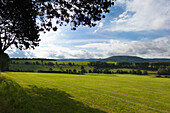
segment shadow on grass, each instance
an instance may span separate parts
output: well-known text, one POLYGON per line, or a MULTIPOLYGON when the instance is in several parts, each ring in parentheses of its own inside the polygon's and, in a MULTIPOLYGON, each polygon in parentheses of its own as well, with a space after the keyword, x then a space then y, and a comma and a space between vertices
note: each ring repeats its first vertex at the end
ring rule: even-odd
POLYGON ((57 89, 43 88, 39 88, 35 86, 29 86, 29 88, 25 89, 15 82, 10 80, 0 78, 0 113, 104 113, 104 111, 101 111, 97 109, 91 108, 87 106, 80 102, 73 100, 70 95, 62 91, 60 91, 57 89))

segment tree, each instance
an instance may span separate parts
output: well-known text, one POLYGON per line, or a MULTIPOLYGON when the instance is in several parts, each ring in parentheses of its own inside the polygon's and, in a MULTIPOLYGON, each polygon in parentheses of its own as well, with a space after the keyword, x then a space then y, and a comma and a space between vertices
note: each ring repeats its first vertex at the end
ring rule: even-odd
POLYGON ((55 64, 51 62, 48 62, 47 65, 52 66, 56 65, 55 64))
POLYGON ((85 69, 81 69, 80 74, 84 75, 82 74, 86 73, 86 70, 85 69))
POLYGON ((105 18, 104 12, 105 13, 109 13, 109 7, 115 3, 110 0, 0 0, 0 54, 3 54, 11 45, 15 45, 15 47, 20 49, 20 50, 32 48, 34 49, 37 46, 39 46, 40 39, 39 36, 39 32, 43 32, 50 31, 50 30, 57 31, 59 25, 60 26, 70 24, 72 30, 76 30, 77 27, 81 25, 84 26, 94 27, 95 26, 97 21, 99 21, 103 18, 105 18), (55 22, 51 21, 55 20, 55 22))
POLYGON ((105 69, 104 72, 105 74, 109 74, 110 73, 109 69, 105 69))
POLYGON ((10 63, 10 60, 8 54, 4 53, 1 53, 0 56, 0 74, 1 72, 2 71, 8 67, 10 63))
POLYGON ((136 72, 136 74, 141 75, 142 75, 142 71, 138 69, 136 72))
POLYGON ((72 70, 70 68, 68 71, 69 74, 72 74, 72 70))
POLYGON ((92 73, 92 71, 93 70, 89 69, 89 73, 92 73))
POLYGON ((73 73, 77 73, 77 70, 75 69, 73 69, 73 73))
POLYGON ((143 75, 148 75, 148 73, 145 69, 143 72, 143 75))
POLYGON ((170 75, 170 66, 169 66, 165 69, 167 70, 167 74, 170 75))
POLYGON ((111 7, 111 5, 114 5, 114 1, 110 0, 1 0, 0 3, 0 52, 3 53, 12 45, 14 45, 21 50, 31 48, 35 49, 34 48, 39 45, 39 32, 43 32, 50 31, 50 30, 57 31, 59 25, 60 26, 70 24, 72 30, 76 30, 77 27, 81 25, 84 26, 94 27, 95 26, 97 21, 99 21, 103 18, 105 18, 104 12, 105 13, 109 13, 109 7, 111 7), (52 20, 56 20, 53 23, 52 20))
POLYGON ((158 75, 170 75, 170 66, 164 67, 165 66, 160 66, 160 68, 158 70, 158 75))
POLYGON ((36 60, 36 65, 40 65, 41 64, 37 61, 36 60))
POLYGON ((52 72, 54 70, 51 68, 49 68, 49 71, 52 72))
POLYGON ((41 59, 41 63, 43 66, 43 59, 41 59))
POLYGON ((84 66, 81 66, 81 70, 85 69, 84 66))
POLYGON ((71 66, 72 66, 72 63, 69 62, 68 65, 71 66))
POLYGON ((4 53, 10 46, 14 44, 17 48, 22 49, 35 48, 33 47, 38 46, 38 42, 40 41, 38 31, 39 33, 39 29, 36 23, 36 15, 33 13, 37 13, 36 12, 33 7, 32 2, 29 1, 31 0, 4 0, 6 1, 2 0, 0 2, 0 53, 4 53))

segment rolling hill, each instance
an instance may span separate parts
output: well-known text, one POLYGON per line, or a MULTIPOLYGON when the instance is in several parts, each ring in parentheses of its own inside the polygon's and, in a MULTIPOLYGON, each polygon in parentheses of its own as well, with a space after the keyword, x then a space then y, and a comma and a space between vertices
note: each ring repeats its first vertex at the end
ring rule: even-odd
POLYGON ((153 58, 151 59, 147 58, 143 58, 135 56, 114 56, 107 58, 102 61, 113 62, 170 62, 170 59, 160 58, 153 58))
POLYGON ((142 58, 135 56, 114 56, 104 59, 104 61, 113 62, 147 62, 147 59, 142 58))

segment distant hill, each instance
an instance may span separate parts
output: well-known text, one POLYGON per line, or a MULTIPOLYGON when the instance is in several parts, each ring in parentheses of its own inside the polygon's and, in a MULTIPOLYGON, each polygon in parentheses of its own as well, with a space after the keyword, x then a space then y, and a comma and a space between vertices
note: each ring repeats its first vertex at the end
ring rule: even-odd
POLYGON ((51 61, 49 60, 54 61, 77 61, 92 62, 98 61, 109 62, 170 62, 170 59, 160 58, 143 58, 135 56, 114 56, 104 59, 50 59, 34 58, 11 58, 11 60, 47 60, 51 61))
POLYGON ((107 58, 102 61, 111 62, 170 62, 170 59, 158 58, 151 58, 153 59, 145 58, 147 59, 135 56, 113 56, 108 58, 107 58))
POLYGON ((157 58, 153 59, 147 59, 148 62, 170 62, 170 59, 162 58, 157 58))
POLYGON ((56 59, 56 61, 78 61, 91 62, 99 61, 103 61, 103 59, 56 59))
POLYGON ((132 56, 114 56, 104 59, 104 61, 111 62, 147 62, 147 59, 141 58, 142 57, 132 56))

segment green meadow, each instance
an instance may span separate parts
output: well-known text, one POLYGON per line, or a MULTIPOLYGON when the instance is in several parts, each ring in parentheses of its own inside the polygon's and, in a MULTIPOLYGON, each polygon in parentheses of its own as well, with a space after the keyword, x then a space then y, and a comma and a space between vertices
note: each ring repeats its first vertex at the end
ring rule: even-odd
POLYGON ((47 73, 34 73, 12 72, 1 73, 3 74, 0 78, 0 109, 1 113, 170 113, 170 79, 166 78, 155 78, 148 76, 144 76, 125 74, 84 74, 86 75, 47 73))
POLYGON ((64 71, 62 70, 66 71, 64 70, 69 69, 73 70, 74 69, 81 70, 81 66, 85 66, 85 69, 89 70, 90 69, 94 69, 89 67, 89 66, 86 65, 90 62, 71 61, 58 61, 46 60, 40 61, 42 60, 11 60, 11 62, 9 69, 11 70, 15 70, 15 71, 19 70, 26 71, 31 71, 38 72, 38 70, 49 71, 50 67, 53 71, 64 71), (49 62, 54 64, 54 66, 52 66, 46 65, 46 64, 50 63, 49 62), (67 64, 71 63, 73 64, 74 62, 74 66, 70 66, 67 64), (28 65, 24 64, 27 62, 31 64, 28 65), (13 62, 15 62, 15 64, 11 63, 13 62), (38 65, 36 64, 37 62, 38 64, 38 65))

